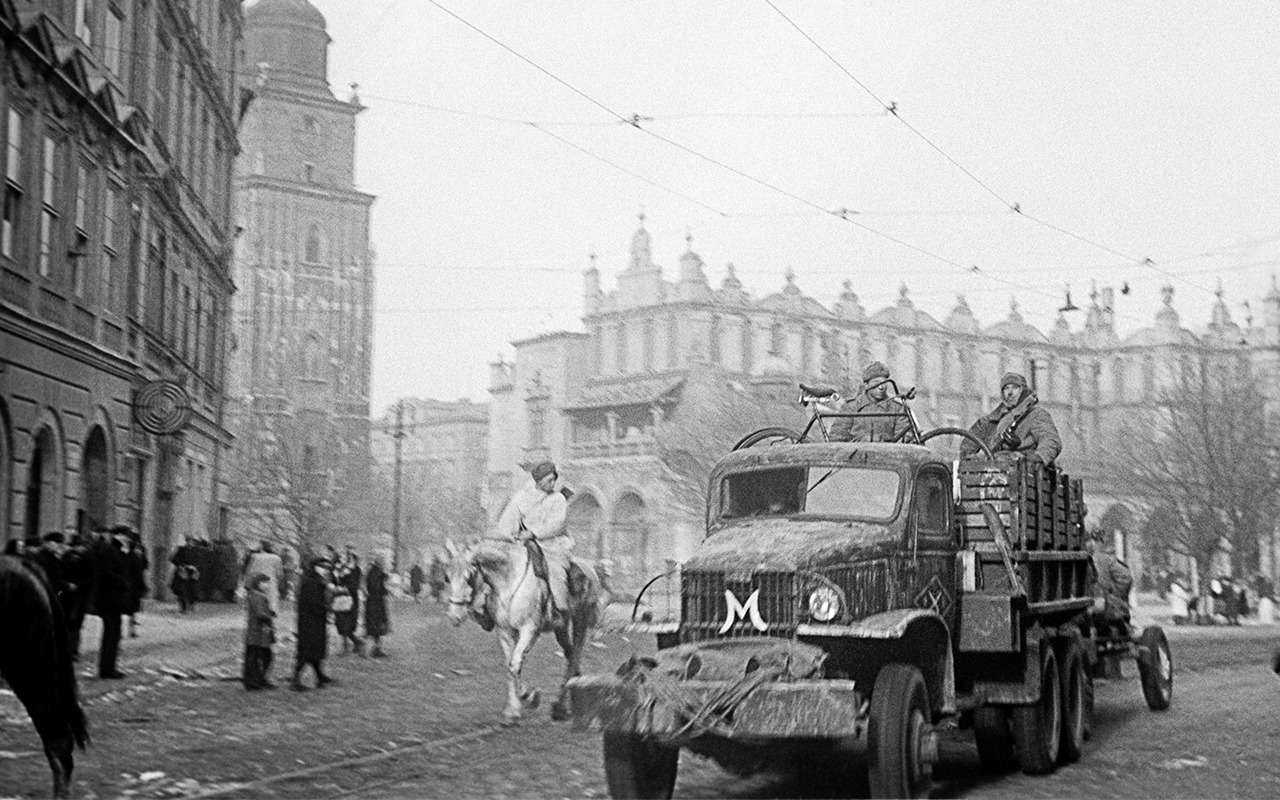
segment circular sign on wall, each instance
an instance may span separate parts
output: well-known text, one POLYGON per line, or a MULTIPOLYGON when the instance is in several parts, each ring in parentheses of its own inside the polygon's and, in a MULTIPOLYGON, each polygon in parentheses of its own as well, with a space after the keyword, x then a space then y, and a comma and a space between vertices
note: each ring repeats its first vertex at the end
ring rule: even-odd
POLYGON ((183 387, 173 381, 161 379, 149 382, 137 391, 133 405, 134 417, 142 428, 148 432, 157 435, 171 435, 179 432, 185 427, 191 412, 191 398, 183 387))

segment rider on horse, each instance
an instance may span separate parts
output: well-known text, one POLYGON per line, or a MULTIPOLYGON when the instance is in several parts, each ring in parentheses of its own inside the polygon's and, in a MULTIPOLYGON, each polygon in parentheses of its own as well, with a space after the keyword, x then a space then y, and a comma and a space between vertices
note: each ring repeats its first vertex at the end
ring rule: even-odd
POLYGON ((551 596, 553 613, 563 614, 569 610, 569 573, 573 541, 566 528, 567 508, 566 490, 556 491, 558 472, 552 461, 541 461, 530 469, 532 481, 514 495, 498 520, 496 534, 501 537, 534 544, 530 551, 540 550, 546 566, 545 576, 551 596))

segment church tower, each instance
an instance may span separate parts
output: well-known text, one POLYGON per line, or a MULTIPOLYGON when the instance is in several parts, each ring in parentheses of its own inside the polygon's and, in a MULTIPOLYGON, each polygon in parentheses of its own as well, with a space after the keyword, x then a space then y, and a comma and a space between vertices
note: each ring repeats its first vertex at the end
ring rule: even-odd
MULTIPOLYGON (((241 230, 235 261, 235 350, 230 380, 240 506, 261 509, 267 497, 295 507, 338 508, 343 494, 359 490, 369 479, 369 404, 373 284, 370 209, 375 197, 356 189, 355 159, 356 119, 363 108, 353 88, 347 100, 335 97, 328 84, 327 62, 330 40, 323 15, 307 0, 259 0, 245 12, 243 86, 252 94, 241 122, 235 189, 236 217, 241 230)), ((280 520, 278 513, 267 514, 269 531, 262 531, 262 511, 238 519, 238 533, 247 538, 274 532, 276 539, 306 535, 309 547, 330 534, 322 520, 280 520)))

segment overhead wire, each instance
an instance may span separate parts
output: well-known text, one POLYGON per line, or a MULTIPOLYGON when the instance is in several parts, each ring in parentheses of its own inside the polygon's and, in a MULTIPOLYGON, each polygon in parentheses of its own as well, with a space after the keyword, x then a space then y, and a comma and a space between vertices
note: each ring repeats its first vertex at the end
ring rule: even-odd
POLYGON ((902 116, 895 102, 887 103, 771 0, 762 0, 771 8, 789 25, 860 88, 924 143, 984 190, 1012 211, 1034 223, 1101 250, 1131 260, 1134 264, 1146 267, 1201 291, 1212 293, 1209 289, 1193 282, 1187 281, 1162 268, 1150 257, 1135 257, 1088 237, 1082 235, 1023 210, 1020 203, 1011 201, 948 153, 902 116))

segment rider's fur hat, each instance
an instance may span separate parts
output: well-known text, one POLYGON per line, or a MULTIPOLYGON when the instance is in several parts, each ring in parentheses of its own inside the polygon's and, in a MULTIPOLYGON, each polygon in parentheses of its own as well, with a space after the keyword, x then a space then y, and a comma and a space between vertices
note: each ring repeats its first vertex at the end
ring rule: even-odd
POLYGON ((866 383, 876 379, 888 379, 890 376, 890 372, 886 365, 879 361, 873 361, 864 368, 862 375, 863 382, 866 383))
POLYGON ((1008 385, 1016 385, 1023 389, 1028 389, 1028 384, 1026 378, 1020 373, 1010 372, 1003 375, 1001 379, 1000 386, 1001 390, 1008 385))

